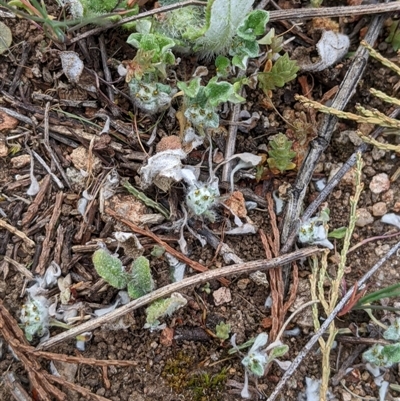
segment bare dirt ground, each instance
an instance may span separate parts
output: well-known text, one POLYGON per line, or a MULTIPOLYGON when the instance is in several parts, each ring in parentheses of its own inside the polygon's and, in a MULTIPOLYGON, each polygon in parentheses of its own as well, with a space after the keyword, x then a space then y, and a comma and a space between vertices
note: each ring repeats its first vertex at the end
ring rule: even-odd
MULTIPOLYGON (((30 118, 32 124, 17 118, 10 127, 1 128, 6 116, 0 109, 0 218, 35 242, 33 248, 11 230, 0 227, 0 308, 8 310, 16 327, 31 281, 21 271, 27 267, 34 275, 44 271, 53 260, 61 267, 62 277, 71 276, 69 304, 82 302, 76 325, 97 309, 114 303, 118 291, 107 285, 96 273, 91 258, 101 239, 114 251, 118 246, 111 233, 128 228, 100 209, 101 199, 90 200, 85 218, 77 211, 83 188, 70 177, 69 186, 61 174, 71 167, 86 169, 90 162, 92 189, 101 183, 112 169, 136 186, 140 168, 154 149, 162 137, 179 133, 179 124, 171 112, 161 116, 148 116, 134 109, 125 95, 128 89, 115 70, 111 70, 117 93, 113 103, 107 97, 107 87, 101 79, 97 84, 97 93, 90 93, 69 83, 62 72, 59 54, 61 50, 73 50, 79 53, 87 68, 104 78, 97 36, 71 46, 56 45, 32 22, 18 18, 2 18, 12 31, 13 46, 0 57, 0 106, 30 118), (62 189, 36 159, 33 172, 41 186, 39 195, 28 196, 31 151, 40 155, 62 183, 62 189), (106 120, 99 115, 110 115, 113 123, 109 131, 99 137, 106 120), (46 103, 48 107, 49 138, 45 140, 46 103), (156 139, 151 146, 146 145, 155 128, 156 139), (60 168, 54 163, 51 154, 58 160, 60 168), (87 151, 77 156, 77 149, 87 151)), ((96 359, 131 361, 131 366, 95 366, 74 363, 69 366, 63 357, 57 366, 62 378, 86 389, 87 393, 80 394, 62 384, 54 384, 64 391, 66 400, 86 400, 92 397, 116 401, 179 400, 212 401, 239 400, 245 372, 238 356, 229 354, 230 342, 215 338, 216 326, 222 322, 230 324, 238 345, 271 328, 272 309, 264 304, 270 293, 269 285, 257 283, 245 274, 229 277, 230 298, 216 306, 215 295, 224 286, 217 280, 184 289, 181 293, 189 301, 186 306, 165 320, 167 329, 153 332, 143 329, 146 317, 143 307, 129 313, 121 321, 96 328, 83 351, 77 351, 75 338, 45 351, 66 355, 96 359)), ((370 148, 362 155, 365 165, 362 176, 364 187, 358 207, 367 213, 365 224, 358 222, 350 246, 360 245, 348 255, 343 293, 398 241, 393 227, 382 223, 379 218, 386 212, 400 212, 400 187, 398 179, 390 180, 389 186, 379 193, 370 191, 370 184, 380 173, 392 177, 400 166, 397 154, 370 148)), ((304 118, 303 131, 307 143, 316 136, 317 128, 310 119, 312 114, 293 99, 296 93, 306 94, 297 79, 272 93, 273 108, 267 107, 262 91, 249 90, 242 108, 261 117, 248 132, 238 132, 235 152, 265 153, 268 136, 280 132, 295 135, 282 117, 291 122, 304 118)), ((338 372, 349 354, 359 352, 352 365, 356 369, 344 376, 344 385, 329 388, 338 400, 355 400, 359 397, 378 397, 378 388, 361 361, 361 349, 357 342, 341 341, 340 336, 331 357, 332 376, 338 372)), ((50 360, 28 352, 28 361, 16 358, 3 335, 0 365, 0 400, 20 399, 5 381, 10 371, 34 401, 43 397, 28 377, 26 368, 50 372, 50 360)), ((274 236, 265 196, 280 187, 290 186, 296 178, 298 167, 283 174, 266 174, 259 182, 242 176, 235 184, 248 200, 250 191, 264 201, 248 214, 250 220, 270 238, 274 236)), ((306 196, 305 208, 318 194, 315 181, 328 176, 355 151, 359 142, 343 133, 357 128, 357 124, 340 119, 332 140, 318 165, 306 196)), ((366 71, 346 110, 353 111, 356 103, 390 114, 392 108, 371 96, 367 89, 374 87, 394 97, 399 77, 375 60, 369 60, 366 71)), ((219 208, 217 222, 208 225, 244 262, 267 258, 259 233, 235 236, 223 235, 227 217, 219 208)), ((310 97, 317 100, 341 82, 351 62, 350 57, 319 73, 297 74, 306 80, 310 97)), ((348 174, 326 200, 331 213, 330 230, 348 225, 350 196, 354 193, 354 178, 348 174)), ((305 377, 321 378, 321 354, 315 346, 286 385, 280 399, 292 401, 305 389, 305 377)), ((288 329, 298 329, 298 334, 282 337, 290 352, 282 359, 293 360, 315 331, 308 308, 290 323, 288 329)), ((203 247, 187 232, 188 257, 212 270, 227 265, 220 253, 207 244, 203 247)), ((108 57, 119 60, 132 60, 135 50, 126 43, 127 33, 118 28, 106 30, 103 37, 108 57)), ((290 272, 286 287, 285 300, 292 294, 296 296, 293 308, 311 299, 309 287, 310 266, 308 260, 300 260, 295 288, 290 272)), ((155 240, 139 234, 158 289, 169 283, 169 268, 166 259, 150 257, 155 240)), ((251 384, 252 399, 267 399, 284 372, 273 363, 264 376, 251 384)), ((383 266, 367 285, 369 292, 398 282, 400 275, 397 255, 383 266)), ((173 211, 175 221, 182 215, 178 204, 184 195, 183 186, 177 184, 167 193, 150 189, 145 194, 173 211)), ((351 51, 355 51, 371 17, 366 17, 335 19, 344 33, 360 31, 352 36, 351 51)), ((148 223, 149 229, 179 252, 179 233, 166 230, 167 222, 148 223)), ((353 311, 335 321, 340 328, 365 327, 370 320, 364 311, 353 311)), ((119 214, 127 212, 126 204, 138 202, 120 185, 114 199, 105 205, 119 214)), ((201 62, 192 56, 175 68, 179 79, 186 81, 201 62)), ((398 56, 386 42, 387 32, 384 27, 375 46, 386 57, 398 64, 398 56)), ((342 247, 342 240, 337 240, 330 254, 328 272, 335 275, 335 257, 342 247)), ((206 147, 202 146, 190 154, 188 163, 194 165, 202 160, 206 147)), ((223 153, 227 123, 220 133, 214 133, 215 144, 223 153)), ((392 384, 400 384, 398 368, 391 368, 385 377, 392 384)), ((279 1, 282 8, 305 7, 305 2, 279 1)), ((313 31, 308 20, 300 30, 313 41, 313 31)), ((133 258, 120 248, 119 254, 127 266, 133 258)), ((142 206, 141 215, 155 213, 153 209, 142 206)), ((55 285, 48 296, 59 296, 59 289, 55 285)), ((295 39, 290 48, 304 42, 294 33, 295 39)), ((64 330, 51 326, 50 337, 64 330)), ((394 135, 383 138, 390 143, 397 143, 394 135)), ((57 8, 51 3, 48 10, 57 16, 57 8)), ((286 29, 279 23, 273 23, 280 33, 286 29)), ((201 229, 201 222, 194 222, 194 229, 201 229)), ((277 215, 277 225, 281 224, 283 215, 277 215)), ((229 111, 221 120, 229 122, 229 111)), ((34 338, 32 345, 37 346, 40 339, 34 338)), ((49 400, 57 397, 49 392, 49 400)), ((189 276, 197 273, 190 268, 189 276)), ((348 5, 344 1, 333 5, 348 5)), ((389 400, 397 394, 391 391, 389 400)), ((204 161, 204 175, 208 171, 204 161)))

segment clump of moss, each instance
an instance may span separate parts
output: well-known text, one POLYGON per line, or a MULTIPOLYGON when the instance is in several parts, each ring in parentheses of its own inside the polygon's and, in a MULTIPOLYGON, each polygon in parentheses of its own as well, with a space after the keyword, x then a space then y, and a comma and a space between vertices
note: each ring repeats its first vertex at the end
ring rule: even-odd
POLYGON ((194 401, 217 401, 221 399, 225 389, 225 384, 227 377, 227 369, 223 368, 219 373, 211 375, 210 373, 202 371, 193 372, 196 368, 194 358, 179 352, 175 358, 168 359, 161 375, 171 389, 180 394, 188 392, 187 396, 194 401))
POLYGON ((188 378, 191 368, 193 368, 194 361, 192 357, 186 355, 182 352, 178 352, 175 358, 168 359, 161 375, 166 382, 175 392, 180 393, 187 388, 188 382, 188 378))
POLYGON ((188 383, 188 387, 193 393, 193 401, 217 401, 222 398, 225 388, 225 384, 227 377, 227 369, 223 368, 219 373, 212 375, 206 372, 198 373, 192 375, 188 383))

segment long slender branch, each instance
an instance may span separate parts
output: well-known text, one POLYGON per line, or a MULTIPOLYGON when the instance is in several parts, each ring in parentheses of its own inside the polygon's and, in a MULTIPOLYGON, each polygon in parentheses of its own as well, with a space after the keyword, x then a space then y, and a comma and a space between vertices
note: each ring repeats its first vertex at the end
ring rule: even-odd
POLYGON ((163 287, 155 291, 129 303, 105 315, 93 320, 82 324, 63 333, 59 334, 40 344, 36 349, 46 349, 59 344, 84 332, 93 330, 109 322, 122 317, 127 313, 144 306, 158 299, 169 295, 174 292, 180 291, 187 287, 200 284, 211 280, 230 275, 247 274, 257 270, 268 270, 323 251, 324 250, 316 247, 311 247, 299 250, 292 253, 269 260, 260 260, 232 265, 198 274, 175 283, 163 287))
MULTIPOLYGON (((357 15, 367 15, 392 12, 400 10, 400 1, 387 4, 379 4, 355 6, 337 7, 329 7, 302 9, 294 9, 270 11, 270 21, 275 21, 291 19, 301 20, 302 19, 308 19, 316 17, 335 17, 357 15)), ((206 6, 207 3, 195 0, 189 0, 191 1, 181 2, 144 12, 138 15, 125 18, 111 25, 101 26, 86 32, 70 40, 70 44, 74 43, 89 36, 96 35, 112 27, 114 28, 123 24, 179 8, 191 5, 206 6)))

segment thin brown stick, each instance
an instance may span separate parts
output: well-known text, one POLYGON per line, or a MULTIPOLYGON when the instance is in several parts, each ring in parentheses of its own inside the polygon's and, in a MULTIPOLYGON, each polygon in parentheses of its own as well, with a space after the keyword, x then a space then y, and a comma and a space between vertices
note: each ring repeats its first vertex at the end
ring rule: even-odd
POLYGON ((14 236, 15 235, 24 241, 28 246, 33 247, 36 245, 34 241, 27 237, 26 234, 22 232, 6 222, 4 220, 0 219, 0 228, 8 229, 7 230, 11 232, 14 236))
POLYGON ((15 267, 15 269, 23 275, 29 280, 33 280, 34 277, 32 273, 23 265, 11 258, 6 255, 5 255, 3 260, 9 263, 13 266, 15 267))
POLYGON ((93 393, 88 390, 85 388, 70 382, 59 377, 53 376, 46 372, 43 372, 44 376, 48 381, 53 382, 54 382, 70 389, 79 393, 85 397, 85 399, 92 399, 96 401, 110 401, 110 399, 101 396, 93 393))
POLYGON ((22 226, 25 227, 36 217, 40 206, 42 203, 50 187, 51 179, 51 175, 46 175, 42 181, 40 187, 39 191, 36 195, 34 200, 29 206, 22 220, 22 226))
POLYGON ((272 269, 293 261, 310 256, 324 250, 316 247, 309 247, 269 260, 260 260, 238 264, 204 272, 184 279, 178 282, 167 285, 135 300, 105 315, 91 321, 82 324, 63 333, 59 334, 40 344, 36 349, 47 349, 55 345, 57 345, 86 331, 91 331, 109 322, 121 317, 130 312, 146 305, 158 299, 169 295, 174 292, 180 291, 190 286, 198 285, 205 282, 222 277, 231 275, 248 274, 257 270, 265 270, 272 269))
POLYGON ((55 360, 68 363, 79 363, 94 366, 137 366, 137 361, 123 360, 100 360, 93 358, 81 357, 77 357, 68 355, 53 353, 45 351, 41 351, 36 349, 32 346, 20 345, 21 349, 33 356, 44 358, 50 360, 55 360))
POLYGON ((49 262, 50 253, 54 245, 54 241, 52 241, 54 236, 57 222, 61 213, 61 208, 64 196, 63 192, 59 192, 56 196, 53 212, 52 216, 48 224, 46 224, 46 236, 43 242, 42 250, 42 254, 40 256, 38 264, 36 267, 35 272, 40 275, 44 274, 46 267, 49 262))

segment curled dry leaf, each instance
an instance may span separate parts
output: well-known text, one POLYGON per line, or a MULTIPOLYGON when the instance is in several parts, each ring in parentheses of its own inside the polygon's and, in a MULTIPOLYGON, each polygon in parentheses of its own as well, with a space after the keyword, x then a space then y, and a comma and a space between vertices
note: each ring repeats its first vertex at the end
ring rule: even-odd
POLYGON ((247 211, 244 198, 242 193, 239 191, 234 191, 231 195, 224 203, 235 215, 241 218, 243 218, 247 216, 247 211))
POLYGON ((331 66, 338 61, 344 57, 348 51, 350 44, 349 36, 331 31, 324 31, 319 41, 316 46, 319 54, 319 60, 313 64, 311 61, 300 63, 302 62, 298 61, 302 71, 321 71, 331 66))

